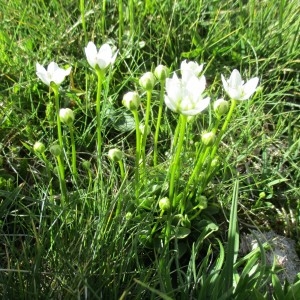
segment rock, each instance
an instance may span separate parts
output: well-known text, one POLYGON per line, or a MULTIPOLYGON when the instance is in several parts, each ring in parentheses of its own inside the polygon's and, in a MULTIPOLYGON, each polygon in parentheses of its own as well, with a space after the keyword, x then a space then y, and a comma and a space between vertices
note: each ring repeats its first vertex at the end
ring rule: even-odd
POLYGON ((240 245, 240 249, 241 253, 245 254, 259 247, 258 244, 257 237, 262 244, 266 242, 271 246, 271 250, 266 250, 266 258, 269 265, 272 266, 275 259, 275 264, 284 270, 277 275, 283 285, 285 278, 291 284, 293 283, 295 278, 300 271, 300 260, 296 252, 295 247, 295 241, 289 238, 279 235, 272 231, 266 232, 252 231, 252 234, 246 234, 241 237, 240 245))

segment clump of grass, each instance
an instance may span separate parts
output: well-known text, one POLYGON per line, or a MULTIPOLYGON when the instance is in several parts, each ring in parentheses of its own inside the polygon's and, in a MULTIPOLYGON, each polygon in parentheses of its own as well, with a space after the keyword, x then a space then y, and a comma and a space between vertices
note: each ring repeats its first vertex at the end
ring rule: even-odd
MULTIPOLYGON (((42 3, 14 1, 2 6, 2 26, 0 30, 0 74, 1 155, 0 159, 1 269, 0 275, 1 295, 6 298, 39 298, 76 297, 101 299, 152 298, 156 295, 166 299, 180 297, 246 297, 255 295, 266 296, 268 292, 266 283, 274 285, 278 297, 287 294, 278 284, 274 270, 265 269, 263 244, 259 251, 238 259, 238 230, 247 231, 253 227, 261 229, 272 228, 295 239, 299 238, 299 169, 297 161, 300 146, 298 93, 299 79, 297 68, 299 61, 299 25, 296 1, 281 1, 279 7, 269 1, 245 3, 231 0, 226 2, 194 1, 166 1, 162 3, 154 1, 105 2, 99 5, 83 1, 79 5, 71 1, 42 3), (201 158, 201 154, 213 152, 200 150, 202 130, 212 129, 216 120, 212 107, 187 124, 185 134, 181 134, 176 115, 165 109, 157 83, 151 93, 142 91, 138 81, 144 72, 153 71, 158 64, 167 65, 173 73, 184 59, 205 63, 204 71, 209 87, 208 92, 213 98, 226 97, 221 88, 220 74, 228 75, 233 68, 240 69, 244 78, 261 77, 261 89, 252 100, 236 107, 231 121, 223 132, 217 148, 218 159, 211 174, 201 174, 212 161, 201 158), (56 160, 49 152, 50 146, 56 143, 58 136, 56 128, 57 118, 51 90, 37 81, 34 68, 37 60, 44 64, 55 60, 65 69, 72 65, 72 74, 60 85, 58 106, 74 110, 73 138, 68 136, 69 126, 62 127, 63 162, 65 174, 66 203, 61 202, 61 175, 55 165, 56 160), (106 72, 97 95, 97 76, 85 61, 84 48, 91 39, 99 46, 106 42, 119 46, 120 52, 114 66, 106 72), (123 95, 129 91, 139 91, 141 103, 134 117, 122 105, 123 95), (121 161, 111 162, 107 154, 111 148, 122 149, 121 161), (169 169, 178 148, 176 141, 182 143, 184 151, 177 154, 180 168, 169 169), (44 142, 45 150, 38 155, 32 149, 36 141, 44 142), (189 180, 198 157, 201 162, 195 181, 189 180), (101 111, 96 119, 95 113, 97 96, 101 102, 101 111), (136 156, 136 136, 141 136, 141 149, 136 156), (138 120, 145 125, 144 132, 135 129, 138 120), (171 211, 166 197, 172 198, 171 211), (156 123, 158 114, 162 119, 156 123), (224 234, 229 227, 229 236, 224 234)), ((291 292, 298 286, 290 284, 291 292)))

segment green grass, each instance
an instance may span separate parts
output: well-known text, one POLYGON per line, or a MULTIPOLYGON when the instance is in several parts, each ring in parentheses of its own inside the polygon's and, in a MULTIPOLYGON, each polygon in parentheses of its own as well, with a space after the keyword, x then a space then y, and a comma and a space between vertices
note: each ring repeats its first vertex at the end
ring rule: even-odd
MULTIPOLYGON (((264 265, 264 246, 245 257, 237 257, 237 235, 253 229, 272 230, 296 240, 299 249, 300 195, 300 176, 299 155, 300 149, 299 52, 299 1, 195 1, 37 1, 0 1, 0 139, 0 294, 3 299, 240 299, 287 296, 292 300, 300 282, 285 290, 278 284, 274 271, 264 265), (169 195, 168 181, 173 152, 172 144, 179 115, 164 108, 158 144, 158 165, 153 167, 153 145, 157 113, 159 108, 159 83, 153 90, 150 117, 151 130, 146 143, 146 173, 137 187, 135 177, 135 124, 132 114, 122 104, 123 94, 136 89, 143 99, 138 113, 143 124, 146 111, 146 94, 139 86, 139 78, 159 64, 167 65, 172 72, 178 70, 183 59, 204 63, 207 91, 213 101, 221 97, 229 98, 222 89, 220 73, 227 78, 234 68, 239 69, 243 78, 260 77, 260 90, 249 100, 238 105, 218 149, 219 163, 202 195, 195 194, 191 200, 194 206, 199 196, 206 196, 209 205, 193 219, 186 209, 182 217, 160 212, 158 200, 169 195), (78 180, 74 180, 69 167, 72 163, 68 127, 62 126, 66 148, 65 162, 68 197, 66 205, 62 205, 59 180, 55 168, 55 160, 48 150, 57 140, 56 119, 53 94, 36 76, 35 63, 47 65, 54 60, 62 67, 72 66, 72 74, 63 82, 60 92, 61 107, 71 107, 75 113, 74 131, 77 156, 78 180), (97 47, 108 41, 119 49, 117 60, 104 80, 101 97, 102 157, 97 156, 95 104, 97 89, 97 77, 87 63, 84 51, 88 41, 94 41, 97 47), (124 152, 125 179, 121 178, 118 164, 113 164, 107 157, 108 150, 117 147, 124 152), (46 146, 47 162, 33 151, 35 141, 42 141, 46 146), (121 202, 121 212, 116 214, 117 204, 121 202), (275 293, 270 295, 270 286, 274 286, 275 293), (118 16, 122 4, 123 17, 118 16), (91 164, 87 170, 84 165, 87 161, 91 164)), ((215 117, 210 107, 187 126, 181 156, 180 176, 176 173, 175 195, 181 197, 192 170, 202 131, 213 128, 215 117)))

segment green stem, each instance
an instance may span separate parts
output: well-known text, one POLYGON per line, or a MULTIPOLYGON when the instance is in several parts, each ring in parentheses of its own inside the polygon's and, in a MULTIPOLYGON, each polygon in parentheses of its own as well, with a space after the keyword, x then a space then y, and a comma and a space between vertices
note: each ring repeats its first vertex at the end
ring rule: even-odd
POLYGON ((85 2, 84 0, 80 0, 80 10, 82 23, 83 33, 84 31, 85 42, 87 45, 88 40, 86 27, 85 18, 85 2))
POLYGON ((53 84, 51 86, 54 92, 55 98, 55 105, 57 121, 57 127, 58 135, 59 145, 61 149, 61 153, 57 158, 59 170, 60 185, 61 185, 62 198, 61 203, 62 201, 62 205, 65 205, 65 201, 67 200, 67 191, 65 179, 65 172, 63 159, 63 155, 64 151, 62 134, 60 117, 59 116, 59 112, 60 108, 59 103, 59 90, 58 92, 59 87, 57 85, 53 84))
MULTIPOLYGON (((193 184, 198 177, 200 173, 204 163, 206 159, 209 155, 209 150, 210 152, 211 148, 210 146, 202 145, 199 148, 199 152, 197 155, 198 159, 197 160, 196 166, 195 166, 191 175, 185 188, 185 196, 189 193, 189 189, 192 184, 193 184)), ((218 128, 220 123, 220 118, 218 118, 212 130, 213 133, 216 134, 218 128)))
POLYGON ((54 85, 51 85, 52 88, 54 92, 55 98, 55 105, 56 113, 57 123, 57 127, 58 135, 59 145, 63 152, 63 140, 62 136, 61 123, 59 115, 60 106, 59 103, 59 97, 58 86, 54 85))
POLYGON ((118 32, 119 42, 119 50, 121 49, 122 45, 122 38, 124 29, 124 25, 123 10, 123 1, 121 0, 119 0, 119 6, 118 4, 119 14, 119 28, 118 32))
POLYGON ((102 3, 102 12, 101 21, 102 29, 101 27, 102 33, 102 38, 104 38, 105 34, 105 27, 106 11, 106 0, 103 0, 102 3))
POLYGON ((154 139, 154 158, 153 156, 154 163, 154 167, 157 166, 158 154, 157 147, 158 149, 158 140, 160 127, 162 115, 163 107, 164 96, 164 92, 165 80, 162 80, 160 83, 161 88, 160 91, 160 98, 159 109, 158 114, 156 127, 154 139))
POLYGON ((180 114, 180 119, 177 125, 177 128, 179 125, 179 131, 178 144, 176 150, 175 155, 172 162, 171 167, 170 185, 169 188, 169 198, 171 202, 171 206, 173 209, 175 197, 174 187, 175 189, 175 182, 177 181, 179 173, 179 165, 180 157, 184 139, 186 124, 187 120, 187 116, 181 115, 180 114))
POLYGON ((50 199, 52 202, 53 198, 53 191, 52 184, 51 171, 50 164, 47 158, 46 157, 45 153, 42 153, 42 158, 45 164, 46 168, 46 170, 49 182, 49 191, 50 199))
POLYGON ((146 169, 146 161, 145 157, 146 149, 146 142, 148 130, 148 126, 149 122, 150 114, 151 103, 152 91, 147 91, 147 102, 146 109, 145 124, 143 137, 142 142, 142 148, 141 152, 143 168, 143 175, 145 175, 146 169))
POLYGON ((141 145, 141 141, 139 123, 139 119, 137 110, 133 110, 132 112, 134 116, 136 129, 136 150, 135 169, 135 194, 137 199, 138 199, 139 193, 139 169, 140 159, 141 145))
POLYGON ((61 155, 60 155, 56 157, 57 159, 59 171, 59 178, 62 196, 61 198, 61 202, 62 206, 66 206, 65 205, 67 198, 67 191, 65 177, 64 165, 62 160, 61 155))
POLYGON ((122 206, 123 200, 123 195, 122 197, 123 191, 123 184, 125 184, 125 177, 124 164, 122 159, 118 161, 119 166, 120 170, 120 173, 122 181, 119 191, 117 206, 116 212, 116 216, 118 216, 120 214, 122 206))
POLYGON ((72 125, 69 126, 71 140, 72 154, 72 171, 75 181, 77 181, 77 177, 78 173, 77 174, 76 159, 76 151, 74 135, 74 130, 72 125))
POLYGON ((125 172, 124 167, 123 160, 119 160, 118 162, 120 170, 121 179, 124 180, 125 178, 125 172))
POLYGON ((224 134, 231 119, 232 115, 237 103, 237 100, 233 100, 232 98, 230 109, 228 113, 221 129, 217 137, 217 139, 212 149, 211 156, 210 154, 211 159, 213 159, 215 155, 221 140, 224 134))
POLYGON ((130 27, 130 35, 131 39, 133 37, 134 29, 134 2, 133 0, 129 0, 129 11, 130 27))
POLYGON ((96 72, 98 79, 97 87, 96 104, 96 110, 97 132, 97 146, 98 166, 98 173, 100 172, 101 166, 101 150, 102 142, 101 129, 102 125, 101 116, 101 99, 102 85, 104 76, 104 72, 101 70, 96 68, 96 72))
POLYGON ((234 110, 237 104, 237 100, 231 99, 231 104, 230 109, 228 113, 221 129, 218 135, 211 152, 207 168, 206 170, 205 179, 200 188, 201 188, 200 192, 202 192, 206 186, 209 179, 210 179, 212 170, 212 164, 211 166, 212 161, 214 158, 218 149, 220 142, 227 128, 232 116, 234 110))

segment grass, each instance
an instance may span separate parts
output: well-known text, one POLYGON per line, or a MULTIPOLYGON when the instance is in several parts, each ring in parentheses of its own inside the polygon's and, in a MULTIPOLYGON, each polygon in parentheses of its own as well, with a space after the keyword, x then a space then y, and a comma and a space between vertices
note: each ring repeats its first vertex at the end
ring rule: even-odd
MULTIPOLYGON (((17 0, 4 3, 0 2, 0 114, 1 118, 0 171, 0 295, 6 299, 133 299, 243 299, 247 298, 296 299, 299 282, 281 288, 273 268, 264 265, 264 245, 244 257, 237 256, 238 236, 255 228, 263 231, 271 229, 296 241, 299 250, 300 169, 298 161, 300 148, 299 55, 299 5, 297 1, 206 1, 103 1, 36 1, 26 2, 17 0), (190 200, 194 209, 192 214, 184 205, 184 212, 163 212, 158 205, 159 199, 168 196, 170 166, 175 149, 172 145, 179 116, 164 107, 159 136, 157 165, 153 166, 153 143, 159 104, 160 85, 156 84, 152 94, 149 126, 151 130, 146 139, 145 172, 137 185, 135 178, 136 141, 134 117, 122 104, 123 94, 133 90, 138 91, 142 101, 138 114, 141 122, 145 124, 146 106, 146 92, 139 87, 139 79, 145 72, 153 71, 158 64, 165 64, 173 73, 184 59, 205 63, 204 70, 207 81, 207 92, 214 101, 221 97, 229 98, 222 89, 220 73, 227 78, 234 68, 239 69, 243 78, 260 77, 260 88, 252 98, 238 105, 218 148, 218 164, 201 196, 196 191, 190 200), (48 149, 57 141, 56 118, 53 93, 36 78, 35 63, 47 65, 54 60, 63 68, 72 67, 72 73, 62 84, 59 93, 61 107, 70 107, 75 112, 74 131, 77 159, 78 179, 72 177, 71 143, 67 126, 62 126, 65 148, 64 161, 68 194, 66 204, 62 204, 59 178, 55 166, 56 162, 48 149), (98 157, 96 119, 97 77, 86 61, 84 50, 88 41, 94 41, 98 47, 107 41, 119 49, 117 60, 104 79, 101 96, 102 155, 98 157), (122 149, 125 178, 121 176, 119 165, 111 162, 106 154, 113 148, 122 149), (46 146, 45 159, 32 150, 36 141, 42 141, 46 146), (198 206, 200 199, 207 201, 207 208, 198 206), (115 213, 120 202, 120 213, 115 213)), ((180 200, 192 170, 202 132, 213 127, 215 119, 211 107, 187 124, 180 158, 180 172, 173 169, 175 204, 180 200)))

